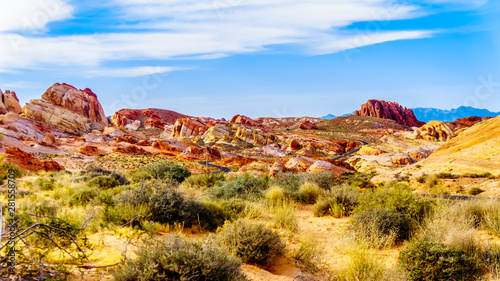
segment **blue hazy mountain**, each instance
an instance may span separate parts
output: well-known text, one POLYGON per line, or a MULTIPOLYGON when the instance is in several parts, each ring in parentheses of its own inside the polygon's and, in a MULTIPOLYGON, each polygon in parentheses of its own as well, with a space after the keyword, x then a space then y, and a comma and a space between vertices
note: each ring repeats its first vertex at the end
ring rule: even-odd
POLYGON ((319 117, 319 118, 327 120, 330 120, 338 117, 342 117, 352 115, 354 115, 354 112, 346 114, 339 116, 335 116, 331 114, 325 115, 327 116, 319 117))
POLYGON ((492 112, 488 110, 484 109, 480 109, 464 106, 455 109, 445 110, 433 108, 413 108, 414 113, 418 120, 425 122, 428 122, 432 120, 436 120, 444 122, 451 122, 455 120, 460 118, 464 118, 473 116, 482 117, 495 117, 500 115, 500 112, 492 112))

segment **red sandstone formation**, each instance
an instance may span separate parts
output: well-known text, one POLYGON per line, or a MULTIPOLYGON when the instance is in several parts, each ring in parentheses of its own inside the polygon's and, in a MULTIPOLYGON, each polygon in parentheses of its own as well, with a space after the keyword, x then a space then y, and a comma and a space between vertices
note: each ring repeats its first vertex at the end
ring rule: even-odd
POLYGON ((454 120, 456 121, 446 123, 452 130, 457 131, 457 130, 470 127, 480 122, 482 122, 490 119, 493 117, 483 117, 471 116, 473 117, 469 117, 458 119, 454 120))
POLYGON ((15 166, 23 170, 32 171, 57 171, 64 170, 64 167, 60 165, 60 164, 53 160, 48 161, 40 160, 34 157, 30 154, 21 150, 16 147, 5 147, 5 162, 15 166))
POLYGON ((367 103, 363 104, 361 110, 355 112, 355 115, 365 116, 369 116, 387 119, 391 119, 396 121, 401 124, 412 127, 422 127, 425 123, 418 120, 415 116, 412 110, 402 106, 397 103, 393 102, 389 102, 377 100, 369 100, 367 103))
POLYGON ((235 115, 230 121, 230 123, 234 123, 241 124, 249 126, 258 127, 265 127, 262 124, 248 117, 241 115, 235 115))
POLYGON ((13 91, 6 90, 4 94, 0 89, 0 94, 1 98, 0 103, 0 114, 6 114, 9 112, 13 112, 17 114, 21 114, 22 110, 15 92, 13 91))
POLYGON ((182 118, 189 117, 187 116, 173 111, 167 110, 150 108, 150 109, 137 110, 129 109, 122 109, 115 113, 111 118, 113 124, 118 127, 124 127, 138 120, 140 121, 140 126, 148 128, 157 128, 163 130, 166 124, 173 124, 177 119, 182 118))
POLYGON ((303 122, 303 123, 299 125, 299 129, 306 130, 318 130, 319 128, 314 124, 309 121, 307 121, 303 122))
POLYGON ((188 138, 194 136, 202 135, 209 129, 208 125, 202 122, 197 118, 182 118, 177 120, 176 121, 174 127, 172 131, 171 137, 176 138, 188 138))

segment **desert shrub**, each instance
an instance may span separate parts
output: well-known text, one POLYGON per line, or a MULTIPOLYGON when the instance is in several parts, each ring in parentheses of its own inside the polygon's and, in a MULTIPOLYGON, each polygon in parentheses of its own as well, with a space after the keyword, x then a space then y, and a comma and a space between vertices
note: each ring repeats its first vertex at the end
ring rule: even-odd
POLYGON ((84 206, 91 202, 93 200, 97 198, 99 194, 99 192, 94 189, 90 188, 82 188, 75 190, 75 191, 71 196, 68 202, 70 206, 74 206, 79 205, 84 206))
POLYGON ((56 182, 54 178, 50 177, 46 178, 45 177, 41 177, 37 179, 36 179, 34 184, 41 190, 43 191, 47 191, 54 190, 54 189, 56 186, 56 182))
POLYGON ((111 176, 120 183, 118 184, 120 185, 125 185, 129 183, 127 179, 124 175, 117 173, 113 172, 112 174, 111 172, 111 176))
POLYGON ((303 236, 299 238, 300 244, 299 248, 292 252, 292 256, 295 260, 298 266, 304 271, 314 274, 324 270, 323 250, 320 244, 310 236, 303 236))
POLYGON ((437 185, 439 177, 438 179, 437 175, 433 175, 431 176, 427 176, 426 179, 426 183, 429 188, 432 188, 437 185))
POLYGON ((384 280, 386 269, 382 260, 376 257, 373 252, 365 248, 358 246, 351 246, 344 256, 345 261, 337 273, 337 280, 342 281, 379 281, 384 280))
POLYGON ((36 215, 43 216, 50 216, 54 217, 56 214, 59 207, 56 201, 50 200, 41 200, 43 201, 33 203, 33 205, 28 207, 32 208, 32 213, 36 215))
POLYGON ((240 258, 244 263, 252 263, 264 265, 274 258, 283 255, 286 246, 277 233, 266 227, 260 223, 253 223, 243 219, 239 219, 233 223, 224 225, 218 233, 218 239, 222 245, 224 245, 235 255, 240 258))
POLYGON ((356 172, 352 173, 346 173, 341 176, 341 181, 345 182, 351 186, 357 188, 367 189, 368 188, 375 188, 375 187, 371 181, 372 178, 376 175, 375 173, 365 174, 364 174, 356 172))
POLYGON ((358 203, 358 199, 361 193, 360 191, 347 185, 343 185, 326 193, 318 200, 314 206, 313 214, 318 217, 327 215, 331 215, 335 217, 340 218, 351 214, 358 203))
POLYGON ((417 224, 422 222, 427 217, 431 214, 436 204, 433 200, 425 199, 414 195, 409 187, 403 184, 397 184, 396 186, 376 189, 372 192, 364 192, 359 198, 359 205, 356 207, 355 212, 359 212, 370 209, 389 209, 401 213, 409 215, 412 220, 417 224))
POLYGON ((306 177, 302 174, 290 172, 284 173, 285 172, 280 172, 271 180, 270 184, 273 185, 277 185, 282 187, 287 191, 291 193, 293 193, 297 191, 300 185, 304 182, 304 177, 306 177))
POLYGON ((236 198, 232 198, 230 199, 226 199, 219 201, 220 205, 226 213, 230 215, 232 219, 236 219, 243 216, 247 215, 247 212, 250 207, 248 202, 244 200, 236 198))
POLYGON ((187 178, 191 175, 190 171, 185 167, 179 165, 175 163, 167 161, 163 161, 165 162, 160 162, 152 164, 141 169, 147 172, 155 179, 162 179, 160 180, 168 179, 172 179, 179 183, 181 183, 187 178))
POLYGON ((301 185, 300 186, 297 192, 297 196, 300 202, 314 204, 317 200, 321 194, 322 191, 319 186, 315 183, 310 182, 306 182, 301 185))
POLYGON ((225 174, 223 173, 217 173, 215 174, 207 174, 193 175, 186 179, 187 180, 183 183, 193 186, 205 188, 210 188, 216 185, 217 184, 225 181, 225 174))
POLYGON ((313 183, 317 185, 320 188, 324 190, 330 190, 331 186, 338 181, 337 178, 333 172, 322 172, 320 173, 306 174, 305 179, 306 182, 313 183))
POLYGON ((292 232, 298 232, 298 221, 295 215, 296 206, 295 203, 291 203, 286 201, 282 201, 281 203, 276 204, 272 206, 271 211, 273 215, 274 227, 281 228, 289 230, 292 232))
POLYGON ((139 183, 139 182, 152 179, 151 175, 148 173, 144 171, 140 170, 136 171, 135 171, 130 174, 130 178, 133 183, 139 183))
POLYGON ((15 172, 15 179, 17 179, 24 175, 23 171, 16 167, 10 164, 6 163, 1 163, 0 166, 0 184, 4 184, 4 181, 9 178, 8 177, 10 173, 9 172, 10 170, 14 170, 15 172))
POLYGON ((452 174, 448 172, 443 172, 436 174, 436 177, 439 179, 456 179, 460 177, 460 175, 454 174, 452 174))
POLYGON ((117 180, 112 176, 98 176, 96 177, 91 179, 87 183, 89 187, 96 187, 103 190, 110 189, 116 187, 120 185, 120 182, 117 180))
POLYGON ((281 187, 277 185, 274 185, 264 191, 264 198, 273 204, 278 204, 287 200, 287 192, 281 187))
POLYGON ((487 268, 491 279, 495 280, 499 279, 500 275, 500 246, 495 244, 493 245, 488 244, 481 252, 480 255, 481 260, 483 261, 487 268))
POLYGON ((219 226, 218 222, 226 220, 223 218, 216 218, 216 214, 212 212, 205 205, 190 198, 186 198, 183 194, 164 184, 142 184, 138 188, 130 190, 126 190, 115 197, 119 207, 127 205, 138 206, 142 205, 149 207, 149 217, 152 221, 165 224, 182 223, 189 228, 194 224, 198 224, 203 227, 210 230, 214 230, 219 226))
POLYGON ((235 197, 248 198, 255 198, 260 196, 262 191, 266 189, 268 183, 266 179, 258 178, 254 177, 247 173, 236 176, 229 180, 220 183, 215 186, 211 189, 211 193, 215 196, 221 198, 231 198, 235 197))
POLYGON ((475 173, 467 173, 462 175, 461 177, 468 178, 494 178, 494 177, 491 173, 487 172, 479 174, 475 173))
POLYGON ((425 240, 412 243, 409 248, 401 251, 398 259, 403 269, 407 271, 409 280, 477 280, 484 274, 484 269, 480 261, 463 250, 457 247, 448 246, 440 243, 431 242, 425 240))
POLYGON ((473 196, 477 195, 485 191, 477 187, 474 187, 469 190, 469 194, 473 196))
POLYGON ((368 247, 380 248, 387 247, 404 240, 408 239, 410 235, 412 226, 410 218, 405 214, 386 209, 369 209, 355 215, 350 223, 349 229, 356 239, 365 243, 368 247))
POLYGON ((224 250, 219 248, 210 242, 201 242, 188 240, 184 239, 179 236, 167 235, 161 240, 152 239, 145 241, 136 253, 137 257, 133 260, 129 259, 124 266, 120 268, 113 273, 116 281, 133 281, 138 280, 149 281, 172 280, 214 281, 225 280, 247 280, 240 268, 241 262, 237 259, 228 255, 224 250))

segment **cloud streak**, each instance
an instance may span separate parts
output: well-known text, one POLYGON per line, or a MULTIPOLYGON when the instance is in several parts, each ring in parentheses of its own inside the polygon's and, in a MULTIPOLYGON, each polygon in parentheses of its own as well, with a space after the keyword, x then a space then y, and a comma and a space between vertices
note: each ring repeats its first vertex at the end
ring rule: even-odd
POLYGON ((114 11, 110 28, 117 31, 106 33, 57 35, 27 35, 25 30, 41 32, 47 31, 47 25, 54 21, 68 20, 79 13, 64 0, 20 0, 11 4, 0 3, 0 38, 0 69, 25 69, 38 67, 79 66, 98 69, 92 73, 118 77, 130 77, 140 75, 140 68, 98 70, 103 63, 117 61, 214 59, 237 54, 258 52, 277 45, 299 45, 310 54, 326 54, 390 41, 416 39, 431 37, 436 33, 427 30, 377 31, 367 35, 344 29, 355 22, 373 22, 409 19, 421 16, 423 12, 417 4, 401 4, 395 0, 210 0, 115 0, 106 5, 114 11))

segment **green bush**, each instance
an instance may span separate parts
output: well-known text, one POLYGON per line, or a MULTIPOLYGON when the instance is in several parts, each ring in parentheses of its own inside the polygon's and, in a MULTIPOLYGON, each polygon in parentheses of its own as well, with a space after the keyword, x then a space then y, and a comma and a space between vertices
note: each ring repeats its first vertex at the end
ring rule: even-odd
POLYGON ((268 183, 265 179, 255 177, 247 173, 235 176, 231 179, 224 182, 218 184, 211 189, 211 193, 215 196, 219 198, 232 198, 236 197, 247 198, 251 198, 260 197, 262 191, 266 190, 268 183))
POLYGON ((216 185, 217 184, 225 181, 225 174, 223 173, 218 173, 214 174, 207 174, 193 175, 186 179, 185 184, 186 184, 198 187, 206 188, 210 188, 216 185))
POLYGON ((340 187, 330 191, 324 195, 318 200, 314 206, 313 212, 314 216, 318 217, 327 215, 331 215, 335 217, 339 218, 351 215, 351 214, 358 203, 358 199, 361 193, 358 189, 348 186, 344 185, 340 187))
POLYGON ((179 280, 206 281, 227 281, 248 280, 242 272, 240 268, 241 262, 237 259, 228 255, 225 251, 219 248, 212 243, 208 242, 204 243, 196 241, 185 240, 179 236, 167 235, 161 240, 150 240, 144 241, 143 246, 136 253, 137 257, 133 260, 129 259, 124 266, 117 270, 113 274, 116 281, 133 281, 137 280, 148 281, 179 280))
POLYGON ((99 194, 95 189, 89 188, 82 188, 77 190, 71 195, 69 202, 70 207, 71 206, 80 205, 84 206, 91 202, 92 200, 97 198, 99 194))
POLYGON ((485 191, 477 187, 474 187, 469 190, 469 194, 473 196, 477 195, 485 191))
POLYGON ((112 176, 98 176, 88 181, 88 186, 91 187, 96 187, 103 190, 110 189, 116 187, 120 185, 120 182, 117 180, 112 176))
POLYGON ((23 171, 16 167, 10 164, 5 163, 1 163, 3 164, 0 164, 0 184, 4 184, 4 181, 9 178, 8 177, 10 173, 9 174, 9 170, 14 170, 15 172, 15 179, 18 179, 24 175, 23 171))
POLYGON ((48 191, 52 190, 56 187, 56 183, 55 179, 50 177, 48 178, 41 177, 37 179, 36 179, 34 184, 35 184, 36 187, 37 185, 39 189, 43 191, 48 191))
POLYGON ((306 182, 314 183, 318 185, 318 187, 324 190, 330 190, 333 184, 337 182, 339 180, 338 179, 333 172, 322 172, 320 173, 306 174, 305 179, 306 182))
POLYGON ((377 189, 372 192, 366 192, 361 195, 359 199, 359 205, 356 207, 355 212, 361 212, 370 209, 388 209, 409 215, 416 224, 420 223, 433 212, 435 205, 435 201, 418 197, 412 193, 411 189, 406 184, 397 184, 393 186, 377 189))
POLYGON ((410 247, 400 252, 399 261, 403 269, 407 271, 409 280, 420 280, 424 281, 445 280, 477 280, 484 274, 484 269, 479 260, 459 248, 424 240, 413 243, 410 247))
POLYGON ((355 172, 353 173, 346 173, 341 176, 341 181, 342 181, 348 184, 353 187, 363 189, 375 188, 375 187, 371 181, 372 178, 376 175, 375 173, 365 174, 355 172))
POLYGON ((191 172, 185 167, 179 165, 175 163, 167 161, 163 161, 165 162, 160 162, 152 164, 141 169, 151 175, 155 179, 165 180, 166 179, 173 179, 178 183, 182 183, 185 179, 191 176, 191 172))
POLYGON ((139 182, 152 179, 151 175, 145 171, 139 170, 140 171, 135 171, 130 174, 130 179, 131 179, 133 183, 139 183, 139 182))
POLYGON ((224 222, 225 218, 216 218, 217 213, 212 212, 208 207, 201 203, 185 197, 185 196, 168 186, 156 183, 157 184, 144 184, 137 188, 130 190, 126 190, 116 196, 117 207, 125 207, 129 204, 133 206, 147 206, 149 209, 149 218, 153 221, 166 224, 181 223, 188 227, 198 224, 203 227, 210 230, 214 230, 224 222))
POLYGON ((314 204, 318 199, 321 194, 321 190, 319 186, 315 183, 309 182, 305 182, 304 184, 300 185, 299 189, 297 193, 297 196, 300 202, 312 204, 314 204))
POLYGON ((218 233, 218 237, 221 244, 226 246, 233 254, 242 259, 243 262, 265 265, 273 259, 284 254, 286 246, 277 233, 266 227, 260 223, 252 223, 244 219, 240 219, 230 224, 225 224, 223 228, 218 233))
POLYGON ((376 247, 390 246, 395 243, 408 239, 410 235, 412 226, 411 220, 408 215, 400 213, 387 209, 369 209, 355 215, 350 223, 350 229, 357 239, 367 242, 368 246, 376 247), (381 240, 384 243, 380 243, 381 240))
POLYGON ((298 189, 300 185, 304 182, 304 177, 306 177, 302 174, 295 173, 291 172, 286 173, 280 172, 271 180, 270 185, 277 185, 282 187, 286 190, 291 193, 295 193, 298 189))

